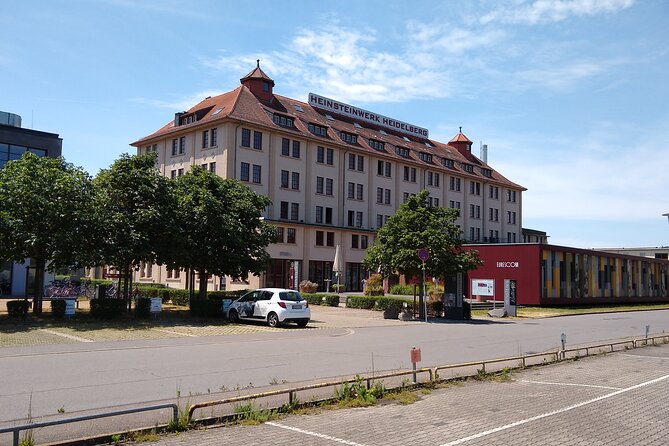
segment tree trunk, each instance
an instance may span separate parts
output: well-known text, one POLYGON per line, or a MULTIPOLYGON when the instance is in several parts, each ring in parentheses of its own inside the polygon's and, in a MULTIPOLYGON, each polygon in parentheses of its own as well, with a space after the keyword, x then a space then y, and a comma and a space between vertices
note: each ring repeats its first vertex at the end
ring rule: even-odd
POLYGON ((189 301, 193 300, 195 297, 195 270, 191 267, 186 271, 188 271, 187 280, 187 287, 189 291, 189 301))
POLYGON ((42 314, 43 305, 44 287, 44 276, 46 261, 40 260, 35 260, 35 291, 34 306, 33 310, 34 314, 38 315, 42 314))
POLYGON ((198 298, 203 300, 206 299, 207 291, 207 276, 206 271, 200 269, 199 274, 199 293, 198 298))

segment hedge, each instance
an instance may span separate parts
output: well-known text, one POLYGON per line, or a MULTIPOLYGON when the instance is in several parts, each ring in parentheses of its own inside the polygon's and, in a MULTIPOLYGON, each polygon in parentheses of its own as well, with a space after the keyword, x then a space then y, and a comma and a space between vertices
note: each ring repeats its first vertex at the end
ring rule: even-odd
POLYGON ((135 311, 137 318, 149 318, 151 314, 150 312, 151 304, 151 297, 139 297, 136 302, 135 311))
POLYGON ((346 302, 346 307, 350 308, 373 309, 376 301, 379 297, 355 296, 348 296, 346 302))
POLYGON ((335 307, 339 306, 339 296, 335 294, 311 293, 300 293, 303 298, 311 305, 319 305, 335 307))
POLYGON ((383 311, 387 309, 392 308, 401 310, 404 306, 405 303, 409 304, 410 303, 407 299, 392 297, 377 297, 375 304, 374 309, 377 310, 383 311))
POLYGON ((14 318, 18 318, 25 319, 27 316, 28 310, 32 304, 27 300, 12 300, 7 302, 7 306, 8 312, 9 317, 14 318))
POLYGON ((414 292, 414 285, 405 285, 397 284, 390 287, 389 294, 398 295, 404 295, 413 296, 414 292))
POLYGON ((51 310, 52 316, 56 319, 63 319, 65 315, 66 303, 66 299, 52 299, 51 302, 51 310))
POLYGON ((90 310, 93 317, 101 319, 111 319, 117 317, 121 317, 125 310, 125 300, 121 299, 108 298, 100 299, 95 298, 90 301, 90 310))

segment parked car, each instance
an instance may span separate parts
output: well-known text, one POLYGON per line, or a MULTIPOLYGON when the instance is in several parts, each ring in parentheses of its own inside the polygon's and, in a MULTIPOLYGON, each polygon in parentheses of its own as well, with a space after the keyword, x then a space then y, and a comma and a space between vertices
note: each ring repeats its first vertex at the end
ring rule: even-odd
POLYGON ((294 322, 300 327, 305 327, 309 322, 311 315, 311 311, 306 300, 302 298, 298 291, 288 289, 270 288, 264 288, 251 291, 232 302, 227 311, 227 316, 230 322, 237 322, 244 320, 266 321, 270 327, 276 327, 283 323, 294 322))

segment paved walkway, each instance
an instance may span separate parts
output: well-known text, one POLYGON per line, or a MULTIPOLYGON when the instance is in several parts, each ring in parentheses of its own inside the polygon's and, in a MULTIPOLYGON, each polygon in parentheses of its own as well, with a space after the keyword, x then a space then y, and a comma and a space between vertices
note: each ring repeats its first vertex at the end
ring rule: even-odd
POLYGON ((669 394, 669 345, 641 349, 529 369, 511 375, 509 380, 501 382, 472 382, 434 391, 412 405, 402 406, 394 403, 365 408, 327 411, 312 415, 293 415, 257 426, 236 426, 194 431, 164 437, 158 441, 145 443, 158 446, 263 445, 349 445, 353 446, 432 445, 436 446, 475 445, 501 446, 524 445, 666 445, 669 438, 669 407, 665 402, 669 394))

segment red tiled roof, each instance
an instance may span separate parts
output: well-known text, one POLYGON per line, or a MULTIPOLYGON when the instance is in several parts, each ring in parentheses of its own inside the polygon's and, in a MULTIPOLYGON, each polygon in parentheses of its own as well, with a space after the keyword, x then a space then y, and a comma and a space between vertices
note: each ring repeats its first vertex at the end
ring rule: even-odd
MULTIPOLYGON (((372 154, 382 153, 370 147, 368 140, 373 139, 385 143, 384 156, 408 163, 425 166, 427 163, 421 160, 416 152, 423 152, 433 155, 432 165, 435 171, 451 171, 465 177, 477 178, 482 181, 493 181, 523 190, 525 188, 509 180, 472 154, 466 156, 454 147, 440 142, 404 135, 382 127, 374 128, 368 123, 360 122, 360 127, 356 126, 351 118, 339 116, 331 112, 319 110, 304 102, 274 94, 271 103, 264 103, 254 96, 247 87, 241 86, 232 91, 221 95, 206 99, 190 109, 187 113, 192 113, 212 106, 204 117, 193 123, 174 127, 172 121, 157 131, 131 144, 136 147, 147 141, 197 126, 205 122, 211 122, 228 118, 282 132, 316 140, 322 140, 324 144, 344 146, 372 154), (291 129, 274 124, 272 116, 275 112, 294 118, 295 127, 291 129), (463 162, 492 170, 491 176, 484 176, 478 168, 473 173, 467 172, 462 167, 463 162), (318 124, 327 128, 327 137, 315 135, 308 130, 308 123, 318 124), (341 140, 338 133, 342 131, 358 136, 358 143, 354 145, 341 140), (402 157, 396 153, 395 146, 410 149, 410 158, 402 157), (445 167, 439 158, 445 158, 453 161, 454 168, 445 167), (222 106, 222 111, 215 115, 213 113, 222 106), (330 115, 334 120, 327 119, 326 115, 330 115), (302 110, 298 112, 296 105, 302 110)), ((461 131, 450 142, 472 142, 461 131)), ((257 67, 249 75, 258 71, 267 76, 257 67)))
POLYGON ((257 67, 250 72, 245 76, 240 79, 240 83, 248 79, 262 79, 271 82, 272 86, 275 86, 274 82, 267 74, 263 72, 259 65, 259 59, 257 67))

